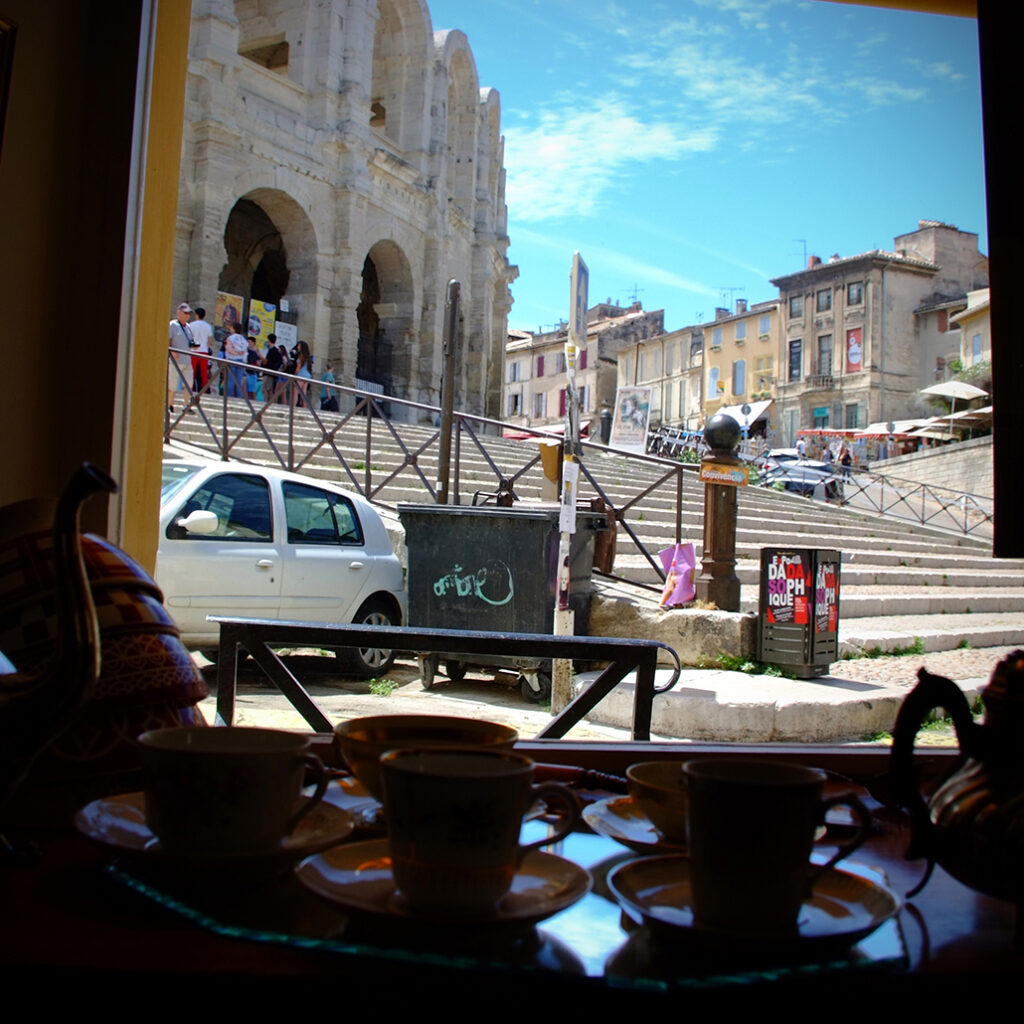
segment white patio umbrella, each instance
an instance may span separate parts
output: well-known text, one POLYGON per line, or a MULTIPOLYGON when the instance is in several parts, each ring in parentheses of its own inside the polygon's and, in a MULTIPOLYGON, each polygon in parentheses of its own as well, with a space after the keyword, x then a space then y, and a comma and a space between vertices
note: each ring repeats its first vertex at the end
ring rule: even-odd
POLYGON ((965 401, 981 397, 988 397, 988 393, 982 389, 962 381, 952 380, 941 382, 920 390, 920 394, 933 395, 950 398, 951 402, 950 421, 950 433, 952 433, 952 415, 955 410, 955 402, 958 398, 965 401))

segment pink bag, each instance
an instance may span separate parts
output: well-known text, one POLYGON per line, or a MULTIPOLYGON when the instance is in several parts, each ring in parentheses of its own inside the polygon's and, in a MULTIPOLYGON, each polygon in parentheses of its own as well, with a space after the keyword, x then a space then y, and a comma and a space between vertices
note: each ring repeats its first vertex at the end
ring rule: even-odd
POLYGON ((692 543, 684 543, 663 549, 658 553, 667 575, 660 603, 661 607, 673 607, 687 604, 693 601, 695 597, 693 578, 695 566, 695 553, 692 543))

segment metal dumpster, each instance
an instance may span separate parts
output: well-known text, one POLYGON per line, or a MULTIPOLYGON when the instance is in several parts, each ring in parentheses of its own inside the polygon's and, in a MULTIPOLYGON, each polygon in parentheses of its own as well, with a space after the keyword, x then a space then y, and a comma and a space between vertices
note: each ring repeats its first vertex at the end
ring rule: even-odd
POLYGON ((835 550, 815 549, 774 549, 762 549, 757 647, 757 660, 789 669, 799 678, 809 678, 825 674, 831 663, 838 659, 838 642, 841 552, 835 550))
MULTIPOLYGON (((504 507, 423 504, 397 506, 405 530, 408 561, 409 624, 418 627, 546 634, 552 631, 559 545, 558 506, 504 507)), ((570 554, 570 606, 575 613, 576 635, 587 634, 595 535, 607 526, 604 514, 579 511, 570 554)), ((496 656, 488 661, 475 658, 472 664, 518 669, 522 674, 521 684, 524 696, 537 701, 550 694, 550 663, 496 656)), ((460 679, 468 664, 457 655, 450 657, 443 654, 420 660, 425 688, 431 686, 440 658, 445 658, 448 678, 460 679)))

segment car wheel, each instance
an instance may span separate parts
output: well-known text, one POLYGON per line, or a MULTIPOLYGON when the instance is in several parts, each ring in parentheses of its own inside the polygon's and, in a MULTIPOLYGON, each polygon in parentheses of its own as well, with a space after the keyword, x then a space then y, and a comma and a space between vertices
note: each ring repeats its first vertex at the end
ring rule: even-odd
MULTIPOLYGON (((389 648, 352 648, 346 649, 347 658, 350 663, 352 671, 361 676, 369 677, 382 675, 390 669, 394 661, 395 651, 389 648)), ((391 611, 384 602, 371 599, 360 608, 353 620, 354 624, 377 626, 389 626, 394 624, 391 611)))
POLYGON ((446 674, 450 681, 455 682, 461 682, 466 675, 467 667, 466 663, 458 660, 452 660, 450 659, 446 661, 446 674))

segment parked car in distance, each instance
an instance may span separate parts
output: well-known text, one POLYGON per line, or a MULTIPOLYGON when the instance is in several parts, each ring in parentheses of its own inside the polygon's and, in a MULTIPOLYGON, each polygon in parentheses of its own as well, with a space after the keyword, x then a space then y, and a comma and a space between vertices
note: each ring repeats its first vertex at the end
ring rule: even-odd
MULTIPOLYGON (((266 467, 192 459, 164 459, 161 497, 160 534, 155 577, 165 596, 165 604, 176 621, 187 645, 213 654, 219 641, 219 628, 205 617, 215 615, 333 623, 403 624, 407 610, 403 571, 378 512, 363 498, 323 481, 266 467)), ((338 649, 353 674, 376 675, 387 671, 394 659, 391 649, 338 649)))
POLYGON ((843 487, 841 478, 835 473, 834 468, 819 462, 806 460, 769 463, 761 468, 761 484, 769 487, 781 485, 785 490, 822 501, 841 501, 843 497, 843 487))

